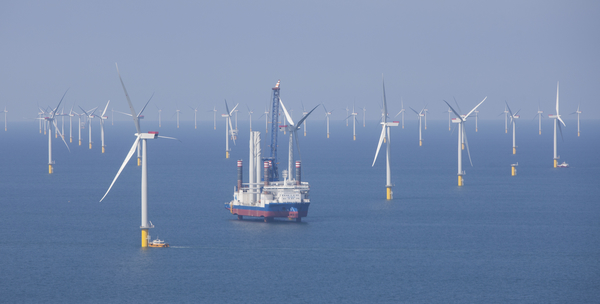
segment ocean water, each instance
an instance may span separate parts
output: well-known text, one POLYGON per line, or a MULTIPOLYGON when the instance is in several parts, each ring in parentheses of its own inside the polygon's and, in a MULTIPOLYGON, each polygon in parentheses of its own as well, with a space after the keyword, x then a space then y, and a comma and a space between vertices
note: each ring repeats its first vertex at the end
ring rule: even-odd
MULTIPOLYGON (((473 168, 464 155, 465 187, 457 187, 457 134, 448 130, 447 120, 429 121, 422 147, 418 146, 417 122, 407 119, 405 128, 392 128, 392 176, 394 200, 385 200, 385 148, 372 168, 380 127, 375 121, 369 121, 366 128, 357 125, 357 141, 352 141, 352 127, 339 120, 331 121, 331 139, 326 138, 324 121, 308 121, 308 135, 300 138, 304 181, 311 182, 311 205, 308 217, 297 223, 281 219, 271 223, 251 219, 239 221, 222 206, 231 199, 237 176, 236 159, 248 160, 247 122, 239 122, 240 133, 230 159, 225 159, 224 125, 219 121, 215 132, 211 122, 201 122, 196 130, 191 122, 183 122, 178 130, 171 121, 158 128, 156 122, 142 122, 143 128, 181 139, 148 141, 149 191, 149 218, 156 227, 149 232, 171 244, 171 249, 140 249, 140 169, 132 159, 105 200, 100 201, 134 141, 132 122, 106 123, 106 153, 101 153, 98 122, 93 127, 93 150, 88 149, 88 129, 82 130, 83 144, 78 147, 76 132, 69 153, 60 139, 53 139, 54 175, 47 174, 47 137, 39 134, 37 123, 9 123, 7 132, 0 132, 0 232, 0 286, 1 302, 24 303, 189 302, 212 303, 422 303, 477 302, 598 303, 600 293, 600 121, 583 120, 581 137, 577 137, 575 121, 568 121, 558 148, 561 160, 570 163, 570 169, 552 169, 552 126, 549 119, 544 122, 542 135, 538 135, 537 122, 519 121, 517 127, 517 155, 512 155, 512 133, 504 134, 504 121, 480 121, 477 133, 471 120, 467 126, 473 168), (510 164, 519 162, 517 176, 512 177, 510 164)), ((280 169, 287 163, 287 136, 279 133, 280 169)), ((256 120, 253 127, 262 132, 263 144, 269 141, 264 132, 264 121, 256 120)))

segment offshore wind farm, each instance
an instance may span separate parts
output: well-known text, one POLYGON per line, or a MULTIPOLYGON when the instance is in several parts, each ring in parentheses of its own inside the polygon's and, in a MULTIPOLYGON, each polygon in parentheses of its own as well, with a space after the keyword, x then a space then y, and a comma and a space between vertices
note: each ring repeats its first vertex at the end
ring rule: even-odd
POLYGON ((2 301, 10 303, 149 303, 182 302, 219 303, 490 303, 534 302, 549 303, 595 303, 600 297, 600 203, 600 158, 600 104, 595 89, 600 82, 597 31, 600 26, 600 3, 555 1, 507 2, 240 2, 65 2, 7 2, 2 5, 0 103, 5 130, 0 133, 0 229, 4 242, 0 245, 2 301))

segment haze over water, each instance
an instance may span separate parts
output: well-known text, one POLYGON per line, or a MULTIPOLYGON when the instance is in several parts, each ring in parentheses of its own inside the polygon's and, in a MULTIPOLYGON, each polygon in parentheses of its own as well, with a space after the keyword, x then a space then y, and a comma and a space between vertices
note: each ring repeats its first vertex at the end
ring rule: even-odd
MULTIPOLYGON (((512 156, 512 134, 504 134, 504 121, 480 121, 477 134, 471 119, 466 126, 474 168, 464 152, 465 187, 457 187, 457 134, 448 130, 447 121, 428 121, 428 129, 423 132, 423 147, 418 146, 417 120, 407 115, 405 126, 392 128, 392 176, 394 200, 385 201, 385 151, 383 146, 375 166, 371 167, 381 127, 376 121, 368 121, 366 129, 357 125, 357 140, 352 142, 352 127, 339 120, 331 121, 331 139, 325 137, 325 121, 308 121, 308 136, 300 138, 303 180, 311 184, 311 207, 302 224, 280 219, 268 224, 252 219, 239 221, 222 206, 231 199, 237 176, 236 161, 242 158, 247 168, 248 134, 246 122, 239 122, 240 135, 229 159, 225 159, 224 122, 220 118, 214 131, 212 121, 199 123, 197 131, 188 120, 175 129, 175 123, 142 122, 142 128, 178 138, 182 141, 148 140, 149 218, 156 227, 149 232, 171 244, 171 249, 140 249, 140 169, 132 159, 105 200, 99 203, 135 139, 132 122, 105 123, 107 152, 102 155, 97 121, 93 127, 93 150, 88 149, 87 127, 82 132, 82 146, 78 146, 75 132, 70 154, 61 140, 53 138, 54 175, 47 174, 47 136, 39 135, 37 123, 10 123, 8 132, 0 132, 0 153, 3 159, 0 177, 0 229, 4 241, 0 245, 0 293, 3 301, 80 303, 119 302, 240 302, 344 303, 408 302, 412 303, 487 302, 594 303, 600 296, 600 207, 598 203, 600 174, 600 121, 583 120, 581 137, 577 137, 575 120, 567 120, 558 149, 562 161, 570 163, 570 169, 552 169, 552 124, 545 119, 542 134, 538 136, 537 121, 517 121, 517 154, 512 156), (517 176, 510 177, 510 165, 519 162, 517 176)), ((278 134, 280 169, 287 164, 288 135, 278 134)), ((261 131, 264 145, 269 139, 260 120, 254 120, 253 129, 261 131)))

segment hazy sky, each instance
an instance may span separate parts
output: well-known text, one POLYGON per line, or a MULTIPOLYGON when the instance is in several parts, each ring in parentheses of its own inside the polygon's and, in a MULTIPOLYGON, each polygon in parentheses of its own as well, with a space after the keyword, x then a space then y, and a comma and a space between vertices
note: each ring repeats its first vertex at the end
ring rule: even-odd
MULTIPOLYGON (((9 120, 35 119, 38 106, 55 106, 66 89, 71 88, 64 100, 66 108, 103 106, 110 99, 112 109, 128 111, 115 67, 117 61, 130 95, 138 111, 154 91, 153 103, 163 109, 163 119, 170 119, 178 106, 182 111, 182 119, 194 119, 189 106, 199 107, 199 119, 212 120, 213 105, 224 114, 224 99, 241 105, 240 114, 246 113, 246 105, 262 113, 275 83, 281 78, 281 96, 287 107, 299 110, 301 100, 307 108, 321 103, 335 110, 333 119, 344 119, 346 106, 367 107, 367 119, 378 119, 381 96, 381 75, 384 74, 390 113, 398 113, 402 97, 405 107, 422 108, 427 102, 430 119, 447 119, 446 107, 442 100, 456 98, 465 112, 487 96, 487 101, 479 108, 482 119, 499 119, 506 100, 514 111, 521 109, 522 117, 534 117, 539 102, 546 114, 555 112, 556 82, 560 81, 561 114, 572 113, 581 102, 583 118, 599 117, 600 110, 598 89, 600 85, 600 1, 349 1, 1 1, 0 6, 0 95, 0 107, 9 109, 9 120)), ((150 105, 145 114, 150 119, 157 118, 156 107, 150 105)), ((312 119, 325 119, 322 111, 312 119)))

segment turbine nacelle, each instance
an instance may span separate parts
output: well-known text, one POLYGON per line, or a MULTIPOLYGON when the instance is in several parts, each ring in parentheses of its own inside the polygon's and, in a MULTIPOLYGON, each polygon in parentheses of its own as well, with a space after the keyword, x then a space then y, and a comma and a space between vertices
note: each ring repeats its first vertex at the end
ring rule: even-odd
POLYGON ((155 139, 157 138, 159 133, 155 131, 149 131, 151 132, 143 133, 134 133, 137 138, 139 135, 140 139, 155 139))

